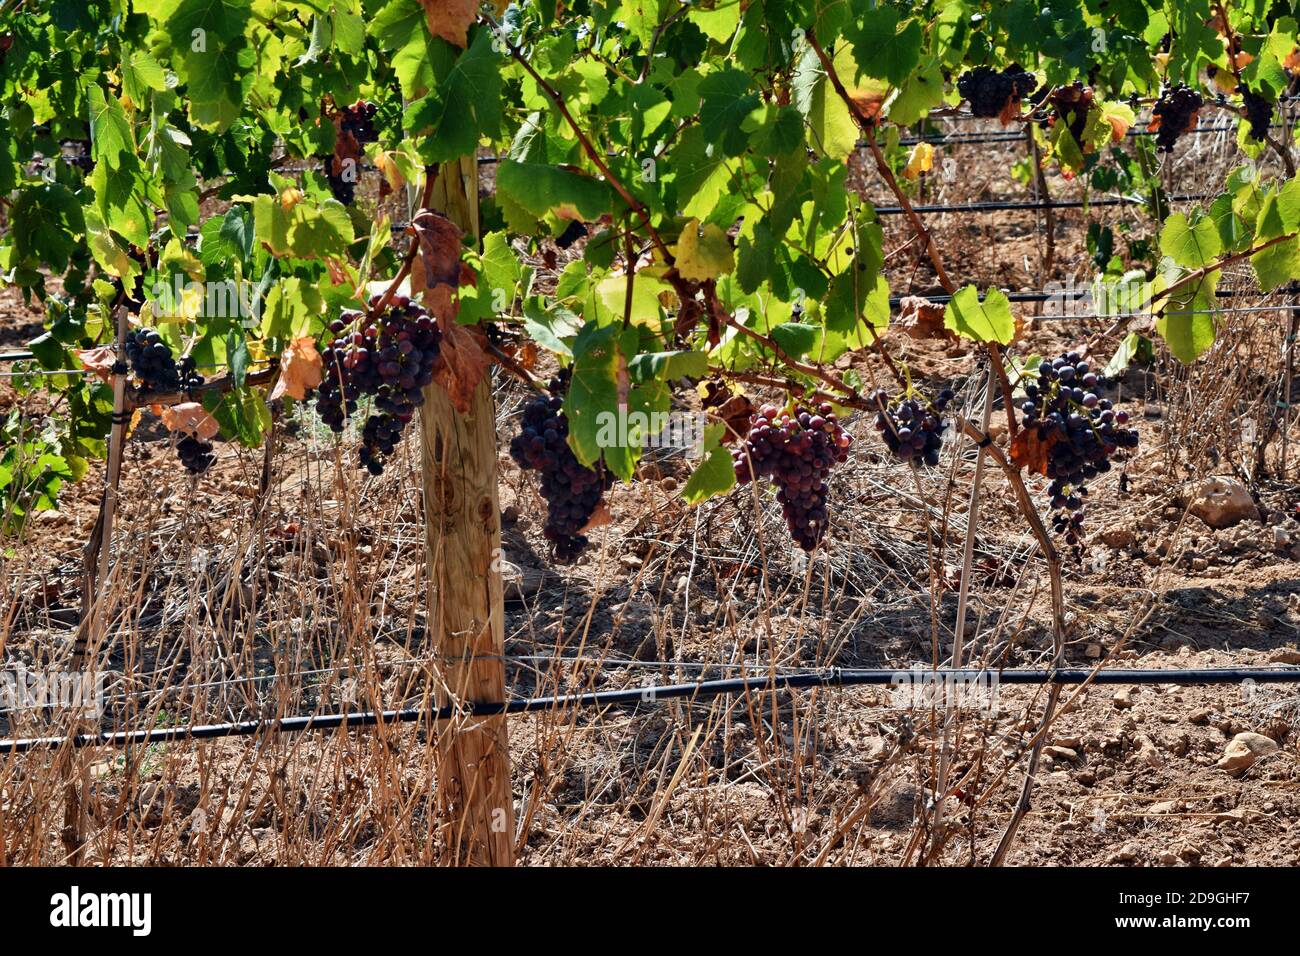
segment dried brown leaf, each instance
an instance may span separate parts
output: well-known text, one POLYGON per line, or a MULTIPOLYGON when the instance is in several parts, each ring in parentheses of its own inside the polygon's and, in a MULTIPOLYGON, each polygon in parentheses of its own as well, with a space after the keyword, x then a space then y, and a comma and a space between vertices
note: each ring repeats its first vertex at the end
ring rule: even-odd
POLYGON ((112 368, 116 361, 116 354, 110 346, 101 346, 96 348, 73 350, 83 367, 92 373, 103 382, 108 383, 112 377, 112 368))
POLYGON ((296 400, 304 400, 309 392, 321 383, 323 376, 323 361, 311 336, 294 339, 281 354, 279 377, 269 397, 275 400, 287 395, 296 400))
POLYGON ((162 408, 160 417, 166 427, 171 431, 193 436, 205 442, 219 433, 219 425, 215 418, 205 410, 201 404, 196 402, 186 402, 162 408))

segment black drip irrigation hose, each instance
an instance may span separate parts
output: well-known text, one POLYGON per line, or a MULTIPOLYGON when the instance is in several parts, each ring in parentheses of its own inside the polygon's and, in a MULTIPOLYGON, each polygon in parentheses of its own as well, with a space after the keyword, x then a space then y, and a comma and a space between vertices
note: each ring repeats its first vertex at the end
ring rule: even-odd
POLYGON ((439 707, 315 715, 145 730, 0 740, 0 754, 18 754, 70 745, 75 748, 95 746, 119 747, 252 736, 265 732, 280 734, 372 727, 377 725, 522 714, 549 711, 658 703, 667 699, 702 698, 758 692, 871 685, 934 687, 938 681, 978 685, 1111 684, 1154 684, 1203 685, 1254 682, 1258 684, 1300 682, 1300 668, 1252 668, 1093 670, 1088 668, 1007 670, 999 672, 976 669, 857 670, 836 668, 813 673, 728 679, 521 699, 500 703, 474 703, 439 707))

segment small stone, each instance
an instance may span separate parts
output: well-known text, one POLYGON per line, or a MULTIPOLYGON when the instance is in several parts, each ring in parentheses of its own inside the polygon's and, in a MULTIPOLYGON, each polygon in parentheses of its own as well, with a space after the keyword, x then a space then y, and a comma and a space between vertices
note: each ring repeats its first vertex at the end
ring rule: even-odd
POLYGON ((1183 805, 1178 801, 1161 801, 1150 806, 1148 811, 1150 814, 1161 815, 1179 812, 1183 805))
POLYGON ((1212 711, 1208 708, 1199 708, 1188 716, 1188 722, 1194 725, 1207 725, 1212 717, 1212 711))
POLYGON ((1085 657, 1091 659, 1098 659, 1102 657, 1103 653, 1103 647, 1099 644, 1094 643, 1086 646, 1084 650, 1085 657))
POLYGON ((1262 757, 1278 750, 1278 744, 1270 738, 1253 732, 1243 732, 1237 734, 1226 746, 1223 757, 1214 765, 1219 769, 1234 775, 1241 773, 1248 769, 1262 757))
POLYGON ((1232 527, 1247 519, 1260 521, 1259 510, 1245 485, 1235 479, 1224 477, 1210 477, 1201 482, 1193 494, 1188 510, 1210 527, 1218 529, 1232 527))
POLYGON ((1287 664, 1300 664, 1300 650, 1289 647, 1283 647, 1275 650, 1269 660, 1274 663, 1287 664))
POLYGON ((1136 540, 1134 531, 1131 527, 1123 526, 1111 526, 1101 531, 1102 541, 1108 546, 1115 549, 1125 549, 1132 546, 1136 540))
POLYGON ((1133 862, 1137 860, 1140 854, 1140 847, 1135 843, 1131 842, 1125 844, 1111 856, 1111 862, 1133 862))
POLYGON ((1209 566, 1209 562, 1206 558, 1200 557, 1194 557, 1191 562, 1191 567, 1193 571, 1205 571, 1209 566))
POLYGON ((1177 864, 1179 860, 1178 856, 1171 851, 1166 850, 1159 855, 1158 860, 1161 865, 1168 866, 1173 866, 1177 864))
POLYGON ((1044 753, 1055 760, 1067 761, 1073 763, 1077 763, 1080 759, 1079 754, 1073 749, 1062 746, 1051 745, 1044 748, 1044 753))
POLYGON ((1133 699, 1138 689, 1132 686, 1127 686, 1121 688, 1115 692, 1112 701, 1114 706, 1118 709, 1127 709, 1132 707, 1134 703, 1133 699))
POLYGON ((676 490, 678 486, 678 482, 676 478, 669 476, 661 480, 661 487, 666 491, 671 492, 676 490))
POLYGON ((642 566, 643 560, 637 555, 629 553, 620 556, 620 563, 624 566, 630 569, 634 569, 642 566))
POLYGON ((1164 760, 1154 742, 1148 735, 1140 735, 1135 739, 1139 747, 1138 758, 1152 768, 1158 768, 1164 765, 1164 760))

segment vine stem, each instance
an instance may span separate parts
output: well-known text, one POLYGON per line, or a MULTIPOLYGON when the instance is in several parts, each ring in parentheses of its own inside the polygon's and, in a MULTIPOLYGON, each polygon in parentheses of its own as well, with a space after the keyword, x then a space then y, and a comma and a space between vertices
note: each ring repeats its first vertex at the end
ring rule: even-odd
MULTIPOLYGON (((954 643, 951 666, 955 669, 963 667, 965 626, 973 568, 973 558, 985 461, 985 448, 978 449, 970 494, 954 635, 954 643)), ((946 798, 951 756, 951 741, 954 712, 953 703, 949 700, 946 708, 939 767, 934 796, 935 813, 929 858, 933 858, 942 848, 944 842, 943 827, 943 814, 946 798)), ((991 369, 985 380, 983 409, 981 415, 981 428, 987 433, 992 415, 994 382, 991 369)))
POLYGON ((508 50, 510 55, 528 74, 552 103, 574 133, 587 157, 630 209, 641 218, 643 226, 668 265, 674 264, 675 258, 653 225, 648 208, 634 197, 609 167, 604 158, 574 117, 557 90, 539 74, 523 55, 519 47, 506 41, 499 25, 490 17, 485 15, 481 18, 489 25, 508 50))
MULTIPOLYGON (((410 273, 415 259, 419 252, 420 240, 413 227, 409 227, 413 233, 411 246, 397 274, 376 304, 369 312, 372 317, 382 314, 395 295, 397 290, 410 273)), ((428 208, 432 200, 434 190, 439 174, 439 166, 426 166, 424 187, 416 215, 428 208)), ((417 216, 411 216, 412 223, 417 216)))
MULTIPOLYGON (((1019 508, 1043 551, 1048 571, 1052 600, 1054 667, 1060 666, 1064 656, 1064 597, 1059 556, 1016 467, 991 441, 985 432, 964 419, 958 418, 959 427, 982 449, 986 448, 1002 469, 1015 493, 1019 508)), ((898 201, 916 234, 921 237, 940 282, 951 296, 958 291, 947 273, 933 238, 901 189, 876 141, 874 121, 865 115, 849 95, 834 67, 833 63, 810 30, 806 38, 817 55, 831 83, 863 131, 878 170, 898 201)), ((1045 735, 1040 733, 1032 749, 1021 794, 992 860, 992 865, 1000 865, 1028 808, 1045 735)), ((1009 439, 1015 439, 1016 429, 1011 386, 1006 374, 998 344, 991 342, 987 344, 991 376, 997 375, 1006 408, 1009 439)), ((1053 720, 1060 685, 1053 685, 1039 726, 1044 729, 1053 720)))
MULTIPOLYGON (((817 55, 833 87, 848 108, 863 133, 877 169, 903 211, 915 235, 919 238, 934 269, 939 282, 949 295, 955 295, 959 289, 948 274, 935 240, 897 181, 876 140, 874 119, 865 115, 849 94, 834 66, 833 62, 818 42, 813 32, 808 31, 807 40, 817 55)), ((1000 345, 996 342, 985 343, 990 356, 991 366, 998 378, 1005 404, 1009 436, 1014 438, 1017 428, 1013 410, 1012 391, 1003 366, 1000 345)))
MULTIPOLYGON (((71 670, 84 673, 88 659, 97 648, 102 628, 100 598, 101 588, 109 573, 113 527, 117 505, 122 456, 127 419, 127 375, 120 371, 113 376, 113 410, 102 498, 98 517, 83 552, 83 579, 82 612, 72 651, 71 670)), ((65 802, 62 840, 70 865, 82 865, 84 851, 85 812, 83 798, 88 788, 88 764, 76 751, 68 753, 63 769, 65 802)), ((124 355, 129 322, 127 309, 120 297, 117 304, 116 347, 117 355, 124 355)), ((79 716, 69 723, 69 737, 82 732, 79 716)))
MULTIPOLYGON (((1224 33, 1228 46, 1227 51, 1228 61, 1237 84, 1237 88, 1244 93, 1246 88, 1242 80, 1241 70, 1237 60, 1237 51, 1238 39, 1230 24, 1226 2, 1222 0, 1215 0, 1214 6, 1223 26, 1224 33)), ((1280 157, 1286 170, 1288 178, 1295 178, 1296 168, 1288 148, 1266 132, 1263 139, 1280 157)), ((1244 109, 1239 111, 1232 107, 1224 107, 1244 116, 1244 109)))

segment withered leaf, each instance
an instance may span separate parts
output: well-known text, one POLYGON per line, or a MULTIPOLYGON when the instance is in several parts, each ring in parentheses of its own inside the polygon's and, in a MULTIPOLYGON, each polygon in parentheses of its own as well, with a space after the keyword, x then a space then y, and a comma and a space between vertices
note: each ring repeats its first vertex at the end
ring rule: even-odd
POLYGON ((171 431, 194 436, 200 440, 207 441, 219 433, 219 425, 215 418, 198 402, 186 402, 162 408, 160 417, 166 427, 171 431))
POLYGON ((300 401, 305 399, 309 391, 321 383, 323 376, 323 362, 312 337, 301 337, 292 341, 282 353, 280 363, 280 375, 269 397, 273 401, 286 395, 300 401))

